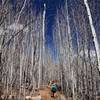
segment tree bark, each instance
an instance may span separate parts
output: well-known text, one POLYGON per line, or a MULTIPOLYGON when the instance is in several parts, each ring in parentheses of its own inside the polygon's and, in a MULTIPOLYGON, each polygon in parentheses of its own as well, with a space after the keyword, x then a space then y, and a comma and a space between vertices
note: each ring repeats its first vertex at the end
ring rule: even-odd
POLYGON ((100 72, 100 51, 99 44, 97 38, 96 31, 94 27, 92 18, 90 10, 88 3, 88 1, 86 0, 84 0, 84 4, 85 4, 88 15, 90 25, 92 33, 94 40, 94 42, 96 50, 98 63, 98 68, 100 72))

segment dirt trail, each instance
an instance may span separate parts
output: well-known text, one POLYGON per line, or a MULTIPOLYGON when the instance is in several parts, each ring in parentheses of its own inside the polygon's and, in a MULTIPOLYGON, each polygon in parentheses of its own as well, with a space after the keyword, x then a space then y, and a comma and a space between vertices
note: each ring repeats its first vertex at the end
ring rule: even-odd
MULTIPOLYGON (((67 100, 64 95, 59 92, 56 93, 54 98, 52 97, 51 96, 51 92, 49 88, 43 88, 45 89, 41 89, 40 88, 39 93, 41 97, 41 99, 36 99, 37 100, 67 100)), ((34 100, 35 100, 35 99, 31 99, 34 100)))
POLYGON ((61 97, 61 100, 66 100, 65 96, 63 95, 59 96, 61 97))
MULTIPOLYGON (((39 92, 37 96, 35 95, 34 97, 34 94, 30 96, 27 96, 26 100, 67 100, 64 95, 59 92, 58 91, 55 95, 55 97, 51 97, 51 93, 50 88, 46 87, 43 88, 39 89, 38 88, 38 92, 39 92)), ((37 92, 37 91, 36 90, 36 92, 37 92)))
MULTIPOLYGON (((46 86, 43 87, 38 89, 34 89, 29 93, 27 90, 25 95, 22 94, 21 97, 22 99, 20 100, 67 100, 64 95, 59 92, 59 91, 55 93, 55 96, 53 97, 51 97, 51 92, 50 87, 46 86)), ((18 100, 19 93, 15 93, 17 92, 13 90, 13 94, 12 95, 10 94, 6 94, 5 91, 3 95, 1 92, 0 98, 1 96, 0 100, 18 100)))

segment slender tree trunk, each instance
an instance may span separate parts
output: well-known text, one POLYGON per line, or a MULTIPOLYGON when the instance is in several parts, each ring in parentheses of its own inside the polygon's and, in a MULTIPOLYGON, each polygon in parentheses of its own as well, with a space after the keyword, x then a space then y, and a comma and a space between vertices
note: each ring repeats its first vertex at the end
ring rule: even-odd
POLYGON ((2 50, 2 36, 0 36, 0 68, 1 66, 1 62, 2 50))
POLYGON ((43 17, 42 16, 43 20, 42 25, 43 23, 42 30, 42 35, 40 35, 40 56, 39 60, 40 58, 39 63, 39 74, 38 87, 39 88, 42 83, 43 76, 42 78, 43 74, 42 72, 43 70, 44 62, 45 48, 45 19, 46 9, 46 5, 44 3, 44 6, 43 17))
MULTIPOLYGON (((70 23, 69 18, 68 5, 68 0, 66 0, 66 4, 67 18, 67 29, 68 37, 68 41, 69 49, 68 47, 69 55, 68 53, 69 65, 69 79, 71 79, 72 83, 72 88, 73 98, 72 96, 73 100, 76 100, 75 92, 76 80, 74 76, 73 75, 72 61, 72 39, 71 34, 70 23)), ((71 84, 71 83, 70 82, 70 84, 71 84)))
POLYGON ((98 68, 100 72, 100 51, 99 44, 97 38, 96 32, 94 27, 92 18, 90 10, 88 3, 88 1, 86 0, 84 0, 84 3, 86 7, 88 15, 89 20, 92 33, 94 40, 94 42, 96 50, 98 63, 98 68))
MULTIPOLYGON (((43 30, 42 28, 43 36, 43 62, 42 63, 43 69, 44 71, 45 65, 45 23, 46 11, 46 4, 44 4, 44 8, 43 17, 43 23, 42 21, 43 25, 43 30)), ((44 73, 42 70, 43 76, 43 82, 45 80, 44 77, 44 73)))

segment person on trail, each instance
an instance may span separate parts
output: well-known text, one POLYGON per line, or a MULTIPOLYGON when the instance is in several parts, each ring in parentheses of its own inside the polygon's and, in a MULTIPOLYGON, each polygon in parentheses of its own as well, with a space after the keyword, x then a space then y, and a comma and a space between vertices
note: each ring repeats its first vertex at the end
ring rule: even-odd
POLYGON ((57 88, 57 84, 55 83, 54 82, 51 86, 51 90, 52 94, 51 97, 54 97, 54 95, 57 91, 58 89, 57 88))

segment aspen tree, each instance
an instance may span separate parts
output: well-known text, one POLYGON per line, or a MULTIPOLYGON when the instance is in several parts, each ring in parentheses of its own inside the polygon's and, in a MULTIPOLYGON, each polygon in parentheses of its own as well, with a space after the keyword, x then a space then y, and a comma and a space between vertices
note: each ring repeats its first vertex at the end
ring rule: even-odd
POLYGON ((86 0, 84 0, 84 4, 85 4, 88 15, 90 25, 92 33, 94 40, 94 42, 96 50, 98 62, 98 68, 100 72, 100 51, 99 44, 97 38, 96 32, 94 27, 92 17, 88 3, 88 1, 86 0))

